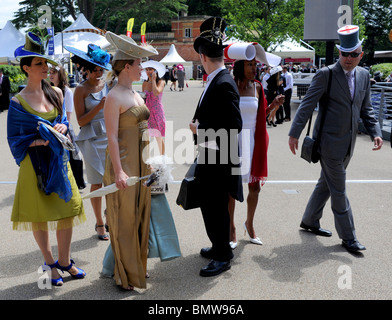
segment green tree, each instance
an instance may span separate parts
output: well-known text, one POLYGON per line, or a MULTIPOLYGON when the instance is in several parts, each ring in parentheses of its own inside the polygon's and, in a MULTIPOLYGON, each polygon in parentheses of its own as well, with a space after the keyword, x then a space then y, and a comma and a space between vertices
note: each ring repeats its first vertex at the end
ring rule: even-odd
POLYGON ((163 29, 170 30, 170 20, 178 16, 179 11, 187 9, 186 0, 147 0, 25 0, 20 2, 21 7, 15 14, 15 18, 12 22, 18 28, 36 25, 41 14, 38 13, 38 8, 42 5, 48 5, 52 10, 52 23, 56 32, 61 30, 61 20, 57 7, 65 7, 63 18, 65 28, 72 23, 66 19, 69 18, 76 20, 78 13, 83 13, 87 20, 97 28, 108 30, 118 33, 125 33, 128 19, 134 17, 135 19, 135 30, 140 27, 143 22, 147 21, 147 28, 148 32, 159 31, 163 29))
POLYGON ((66 6, 67 9, 63 15, 63 24, 64 28, 68 27, 72 23, 66 20, 69 16, 73 17, 72 13, 76 10, 72 7, 74 11, 70 11, 68 7, 72 0, 65 1, 63 0, 24 0, 19 3, 20 7, 18 11, 13 14, 15 18, 11 21, 17 29, 36 26, 38 24, 38 20, 43 14, 38 12, 38 8, 43 5, 46 5, 50 7, 52 12, 52 25, 57 33, 61 28, 61 20, 59 12, 57 9, 59 7, 66 6))
POLYGON ((187 1, 188 9, 188 15, 192 16, 193 15, 197 15, 218 16, 222 16, 221 0, 189 0, 187 1))
POLYGON ((365 55, 364 60, 368 63, 372 65, 375 61, 373 57, 376 50, 387 50, 391 48, 391 44, 388 39, 388 35, 391 28, 392 12, 392 0, 359 0, 359 7, 364 18, 365 32, 366 39, 364 46, 365 55))
POLYGON ((277 44, 289 39, 300 40, 303 36, 304 10, 304 0, 221 0, 220 6, 223 11, 225 20, 229 23, 228 35, 245 41, 255 41, 261 44, 265 48, 271 47, 272 50, 277 44))

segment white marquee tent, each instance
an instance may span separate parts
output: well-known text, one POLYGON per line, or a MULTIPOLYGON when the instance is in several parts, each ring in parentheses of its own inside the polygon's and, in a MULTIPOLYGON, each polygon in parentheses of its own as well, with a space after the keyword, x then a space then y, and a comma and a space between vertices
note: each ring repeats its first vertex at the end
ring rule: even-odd
POLYGON ((0 32, 0 44, 2 44, 0 47, 0 61, 3 62, 8 63, 8 60, 14 60, 14 52, 17 47, 24 45, 25 41, 25 36, 18 30, 14 26, 11 22, 12 21, 8 21, 4 27, 0 32))
POLYGON ((174 44, 171 44, 170 48, 167 54, 166 55, 160 62, 165 65, 168 65, 169 68, 171 68, 173 64, 181 64, 183 65, 185 69, 186 79, 189 79, 188 80, 193 77, 193 62, 191 61, 185 61, 178 53, 176 49, 174 44))
MULTIPOLYGON (((76 48, 85 52, 87 51, 88 44, 93 43, 101 47, 102 48, 109 45, 109 43, 99 29, 95 28, 85 17, 81 12, 76 19, 68 28, 64 29, 63 34, 63 42, 64 46, 68 46, 76 48)), ((62 50, 62 42, 61 33, 55 34, 54 41, 55 55, 61 55, 63 51, 62 50)), ((64 49, 64 54, 70 53, 64 49)))
MULTIPOLYGON (((306 64, 310 63, 315 64, 315 51, 305 48, 295 41, 285 41, 277 46, 272 52, 269 47, 268 51, 274 54, 279 56, 283 59, 287 59, 291 58, 295 62, 299 63, 303 62, 306 64)), ((285 60, 289 63, 290 61, 285 60)))

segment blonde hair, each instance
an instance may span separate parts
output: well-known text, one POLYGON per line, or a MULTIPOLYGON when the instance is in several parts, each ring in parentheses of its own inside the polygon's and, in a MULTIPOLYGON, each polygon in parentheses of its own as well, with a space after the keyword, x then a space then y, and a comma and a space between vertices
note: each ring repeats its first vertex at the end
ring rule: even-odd
POLYGON ((133 64, 135 60, 129 59, 131 60, 116 60, 112 62, 112 71, 114 75, 118 77, 121 72, 125 67, 126 64, 133 65, 133 64))

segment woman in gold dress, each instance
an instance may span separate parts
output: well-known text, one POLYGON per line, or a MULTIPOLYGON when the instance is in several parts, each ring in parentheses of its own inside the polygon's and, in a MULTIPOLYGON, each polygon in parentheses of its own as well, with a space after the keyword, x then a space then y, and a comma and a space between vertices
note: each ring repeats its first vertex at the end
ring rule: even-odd
POLYGON ((150 190, 140 182, 132 186, 127 186, 126 179, 132 176, 142 177, 148 175, 150 171, 145 161, 148 156, 148 146, 149 140, 147 123, 149 116, 149 109, 145 106, 143 98, 132 88, 132 83, 140 79, 142 69, 141 64, 141 58, 158 53, 152 46, 138 46, 131 38, 118 36, 108 31, 105 36, 117 49, 112 62, 114 74, 118 77, 118 83, 109 93, 105 102, 104 112, 108 141, 108 150, 103 184, 108 185, 115 183, 119 191, 106 195, 107 213, 107 222, 109 227, 111 246, 115 259, 114 276, 116 284, 127 290, 131 290, 135 287, 146 288, 148 244, 151 206, 150 190))

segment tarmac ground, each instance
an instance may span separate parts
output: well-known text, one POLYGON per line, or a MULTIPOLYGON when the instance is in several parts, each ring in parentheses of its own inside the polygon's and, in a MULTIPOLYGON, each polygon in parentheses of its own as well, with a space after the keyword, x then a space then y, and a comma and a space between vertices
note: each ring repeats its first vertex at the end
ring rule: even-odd
MULTIPOLYGON (((0 219, 2 242, 0 253, 0 300, 129 300, 142 301, 154 307, 157 300, 217 301, 252 300, 388 300, 392 298, 391 248, 389 244, 392 224, 391 206, 391 162, 392 152, 389 141, 385 141, 382 150, 373 152, 370 137, 364 134, 358 135, 355 152, 347 171, 347 191, 353 211, 358 239, 368 249, 361 254, 350 254, 342 247, 334 226, 334 218, 328 201, 321 221, 322 227, 331 230, 334 234, 329 238, 318 237, 299 228, 303 211, 320 173, 320 165, 307 163, 297 155, 293 156, 288 147, 288 131, 291 123, 287 122, 267 129, 270 139, 268 155, 269 181, 262 187, 254 223, 257 234, 263 242, 262 246, 251 244, 244 234, 243 223, 246 218, 246 202, 236 204, 235 218, 237 229, 238 246, 235 250, 231 269, 216 277, 204 278, 199 276, 199 270, 209 262, 199 255, 200 248, 210 246, 199 209, 185 211, 175 203, 180 183, 170 183, 167 196, 176 226, 182 253, 182 257, 162 263, 159 258, 149 259, 147 288, 126 292, 119 289, 112 278, 101 278, 102 260, 109 242, 99 241, 94 230, 95 220, 90 201, 84 200, 87 222, 74 228, 71 252, 77 266, 85 270, 88 275, 82 280, 73 280, 68 276, 64 276, 64 286, 41 290, 38 285, 43 275, 38 270, 44 261, 31 232, 13 232, 10 219, 18 171, 18 167, 9 150, 6 134, 7 111, 0 114, 0 148, 1 156, 0 187, 0 219)), ((188 81, 189 87, 182 92, 169 90, 170 81, 164 91, 163 100, 167 121, 166 143, 168 156, 176 161, 172 174, 175 181, 181 181, 193 158, 183 150, 192 148, 188 126, 203 89, 201 81, 188 81)), ((50 237, 55 257, 57 252, 55 232, 51 232, 50 237)), ((298 104, 292 104, 292 119, 295 114, 298 104)), ((76 133, 78 126, 73 116, 72 121, 76 133)), ((84 194, 89 193, 89 186, 80 192, 84 194)), ((249 192, 244 184, 244 197, 249 192)), ((211 183, 220 184, 211 177, 211 183)), ((136 84, 135 89, 140 90, 141 86, 136 84)))

